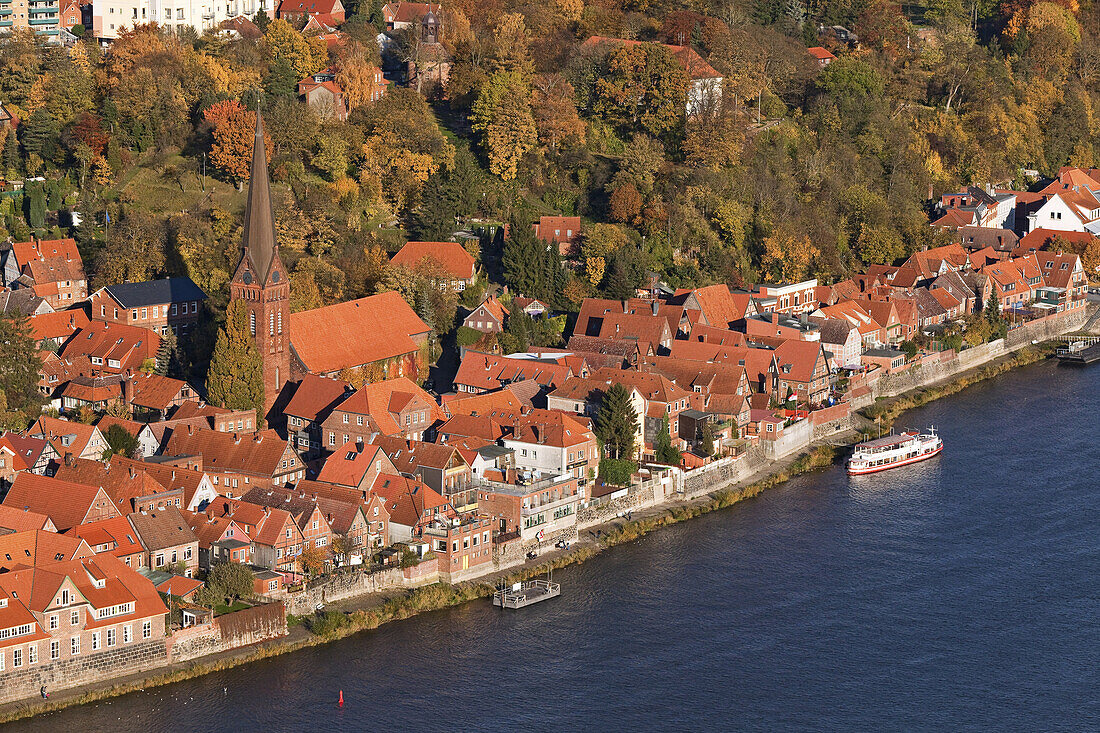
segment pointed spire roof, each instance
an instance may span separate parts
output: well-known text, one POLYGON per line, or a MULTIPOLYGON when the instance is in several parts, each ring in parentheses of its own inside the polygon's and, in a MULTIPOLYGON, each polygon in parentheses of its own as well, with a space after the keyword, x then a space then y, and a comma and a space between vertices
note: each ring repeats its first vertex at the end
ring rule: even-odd
POLYGON ((253 157, 251 161, 249 190, 245 212, 242 247, 254 270, 261 279, 261 283, 266 283, 271 265, 276 255, 277 248, 273 210, 267 164, 262 117, 257 110, 253 157))

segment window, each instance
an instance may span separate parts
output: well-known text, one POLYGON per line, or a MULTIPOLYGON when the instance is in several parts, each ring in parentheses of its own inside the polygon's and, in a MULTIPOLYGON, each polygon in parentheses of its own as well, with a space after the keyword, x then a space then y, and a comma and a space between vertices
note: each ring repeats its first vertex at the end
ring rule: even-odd
POLYGON ((71 617, 70 622, 72 626, 79 625, 80 620, 79 611, 74 609, 71 613, 71 617))
POLYGON ((147 639, 151 638, 152 626, 151 621, 147 620, 142 623, 142 638, 147 639))
POLYGON ((13 667, 17 668, 22 666, 22 649, 14 649, 12 655, 13 663, 13 667))
POLYGON ((176 317, 177 313, 177 305, 178 304, 174 303, 171 306, 171 315, 176 317))
POLYGON ((70 601, 70 593, 68 589, 63 589, 61 593, 61 605, 68 605, 70 601))
POLYGON ((28 647, 28 664, 36 664, 38 661, 38 648, 37 644, 29 644, 28 647))
POLYGON ((250 332, 252 336, 256 336, 256 320, 255 313, 251 311, 250 316, 250 332))
POLYGON ((131 312, 131 316, 132 320, 137 320, 138 316, 138 311, 134 308, 131 312))
POLYGON ((278 589, 278 580, 269 580, 268 583, 268 590, 273 591, 278 589))
POLYGON ((155 566, 160 567, 164 565, 164 553, 158 553, 155 557, 155 566))
POLYGON ((106 641, 106 646, 110 648, 115 646, 117 637, 116 630, 112 628, 107 630, 106 641))
POLYGON ((101 649, 101 632, 97 631, 92 633, 92 649, 93 651, 101 649))
POLYGON ((184 20, 184 10, 183 8, 179 8, 178 10, 177 8, 177 20, 184 20))
POLYGON ((188 547, 184 549, 183 560, 190 560, 192 557, 192 548, 188 547))
POLYGON ((274 313, 269 313, 269 335, 274 335, 275 331, 274 313))
POLYGON ((80 636, 73 636, 71 639, 71 655, 74 656, 79 655, 80 651, 80 636))
POLYGON ((328 443, 331 447, 335 445, 335 434, 331 432, 329 434, 329 438, 328 443))
POLYGON ((285 531, 285 536, 288 540, 291 536, 291 531, 288 527, 285 531))
POLYGON ((359 415, 361 416, 357 416, 356 421, 358 426, 363 426, 364 422, 363 416, 359 415))
POLYGON ((49 617, 49 629, 54 630, 58 628, 59 624, 59 619, 57 614, 54 614, 49 617))
POLYGON ((312 523, 311 528, 315 531, 318 527, 318 520, 313 520, 312 523))
POLYGON ((50 660, 58 660, 60 657, 60 642, 57 640, 51 640, 50 645, 50 660))
POLYGON ((132 640, 132 625, 127 625, 123 627, 123 643, 130 643, 132 640))
POLYGON ((321 537, 316 539, 315 544, 317 548, 323 547, 327 545, 327 538, 321 537))
POLYGON ((277 316, 277 331, 280 335, 283 331, 282 326, 282 315, 281 310, 277 316))

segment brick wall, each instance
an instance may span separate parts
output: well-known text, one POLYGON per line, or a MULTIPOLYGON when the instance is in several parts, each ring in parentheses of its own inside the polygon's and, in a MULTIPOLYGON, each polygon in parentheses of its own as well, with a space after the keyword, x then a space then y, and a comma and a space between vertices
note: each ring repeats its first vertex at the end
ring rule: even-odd
POLYGON ((286 606, 280 601, 250 608, 216 617, 212 623, 182 629, 174 633, 169 641, 171 662, 185 661, 210 654, 229 650, 287 635, 286 606))
POLYGON ((150 669, 167 663, 168 658, 165 640, 161 638, 123 644, 111 649, 55 662, 42 661, 13 670, 9 659, 7 671, 0 676, 0 703, 38 696, 44 684, 50 692, 100 681, 150 669))

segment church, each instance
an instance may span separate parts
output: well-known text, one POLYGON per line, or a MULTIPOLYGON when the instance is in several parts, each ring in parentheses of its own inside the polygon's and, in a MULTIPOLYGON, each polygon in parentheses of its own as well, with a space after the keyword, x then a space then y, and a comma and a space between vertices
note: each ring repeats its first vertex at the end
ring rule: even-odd
POLYGON ((407 376, 416 380, 425 374, 430 329, 396 291, 292 314, 289 309, 291 286, 287 270, 279 254, 265 146, 262 118, 257 114, 248 196, 245 210, 241 257, 230 284, 230 301, 244 301, 248 310, 249 328, 263 362, 265 411, 270 410, 287 381, 298 381, 307 373, 329 376, 370 375, 380 379, 407 376))

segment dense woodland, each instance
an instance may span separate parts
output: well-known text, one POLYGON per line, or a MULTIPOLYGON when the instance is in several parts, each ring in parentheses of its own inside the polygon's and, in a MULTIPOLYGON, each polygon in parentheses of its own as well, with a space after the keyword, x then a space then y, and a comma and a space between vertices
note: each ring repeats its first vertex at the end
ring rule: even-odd
MULTIPOLYGON (((71 209, 84 217, 74 228, 93 286, 185 273, 210 294, 213 312, 222 319, 230 274, 238 256, 240 221, 257 104, 265 121, 282 253, 292 271, 295 310, 397 288, 440 334, 454 328, 457 303, 431 286, 431 273, 391 267, 387 257, 407 239, 440 240, 461 229, 508 223, 510 238, 485 237, 475 253, 494 280, 568 310, 587 296, 627 297, 655 271, 672 286, 820 276, 829 282, 933 243, 927 199, 960 185, 993 181, 1026 186, 1022 171, 1056 172, 1059 166, 1097 164, 1095 103, 1100 102, 1100 6, 1020 0, 936 0, 903 8, 890 2, 772 0, 675 3, 643 0, 558 0, 530 5, 499 0, 456 0, 445 5, 443 42, 454 63, 447 86, 392 84, 381 101, 369 102, 370 74, 379 59, 380 2, 349 7, 348 42, 332 50, 283 21, 256 20, 265 33, 260 41, 171 36, 149 25, 127 32, 105 52, 89 41, 65 50, 18 34, 0 43, 0 101, 22 121, 0 143, 0 173, 10 179, 31 178, 22 197, 0 199, 0 238, 69 234, 71 209), (582 47, 592 35, 692 45, 725 79, 722 102, 685 118, 688 78, 664 45, 582 47), (297 99, 296 81, 331 64, 354 109, 346 122, 326 118, 297 99), (579 215, 584 219, 585 240, 565 259, 535 242, 530 224, 543 214, 579 215), (821 25, 842 24, 860 35, 858 49, 819 36, 821 25), (805 50, 826 45, 839 59, 821 70, 805 50)), ((416 34, 403 33, 395 44, 401 59, 417 58, 416 34)), ((212 337, 178 371, 204 362, 212 337)))

